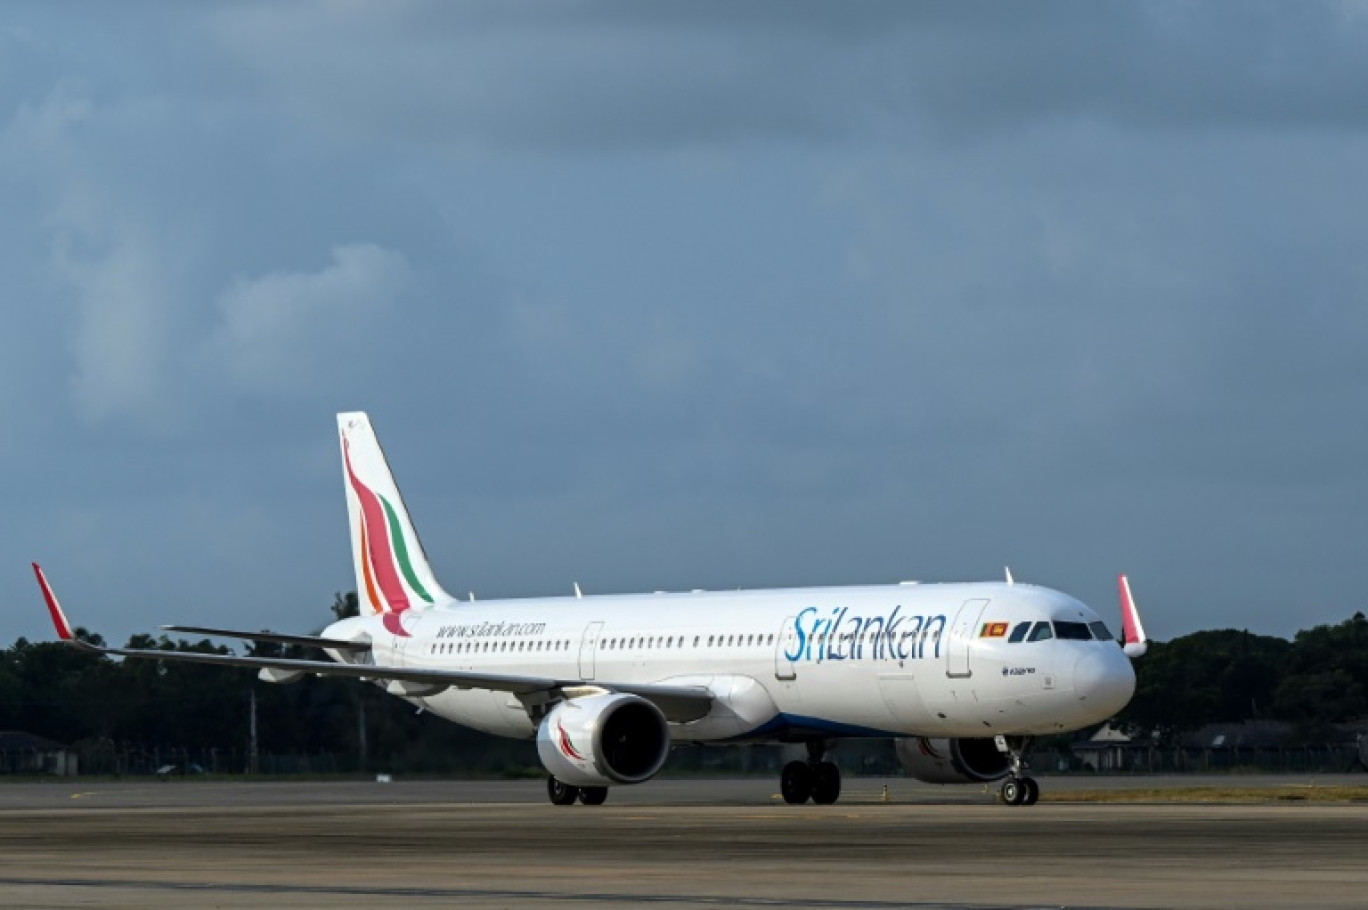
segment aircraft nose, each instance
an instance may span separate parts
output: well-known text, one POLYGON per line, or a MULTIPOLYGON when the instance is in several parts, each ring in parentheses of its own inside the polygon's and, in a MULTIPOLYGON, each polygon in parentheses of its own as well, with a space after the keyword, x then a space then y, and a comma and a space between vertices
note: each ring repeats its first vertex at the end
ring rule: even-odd
POLYGON ((1095 649, 1081 657, 1076 664, 1074 675, 1075 692, 1079 700, 1085 703, 1100 720, 1112 716, 1126 706, 1134 691, 1136 682, 1133 668, 1130 661, 1119 648, 1104 646, 1095 649))

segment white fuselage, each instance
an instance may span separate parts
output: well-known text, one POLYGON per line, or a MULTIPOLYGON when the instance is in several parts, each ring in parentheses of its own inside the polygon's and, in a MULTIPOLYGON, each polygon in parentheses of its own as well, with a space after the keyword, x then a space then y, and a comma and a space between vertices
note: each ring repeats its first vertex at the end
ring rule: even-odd
MULTIPOLYGON (((998 734, 1041 734, 1073 730, 1107 719, 1127 704, 1136 684, 1131 664, 1115 641, 1097 639, 1103 628, 1094 611, 1063 593, 1023 583, 897 585, 553 598, 462 603, 401 614, 402 636, 385 629, 377 615, 343 620, 325 630, 329 638, 371 638, 375 664, 583 680, 587 685, 645 683, 707 687, 717 699, 706 718, 670 725, 674 741, 791 741, 818 737, 883 736, 983 737, 998 734)), ((408 700, 454 722, 509 737, 533 738, 537 726, 518 697, 502 691, 454 688, 408 700)))

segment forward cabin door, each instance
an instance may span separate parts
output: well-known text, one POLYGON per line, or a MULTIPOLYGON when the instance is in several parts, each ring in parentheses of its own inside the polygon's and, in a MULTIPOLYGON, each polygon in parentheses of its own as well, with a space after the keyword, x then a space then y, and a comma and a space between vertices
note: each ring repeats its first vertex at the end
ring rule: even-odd
POLYGON ((775 678, 784 681, 796 679, 796 662, 789 659, 787 655, 794 654, 799 657, 796 653, 798 647, 796 631, 796 616, 790 616, 783 621, 776 637, 775 664, 775 678))
POLYGON ((970 661, 970 647, 981 618, 990 603, 989 599, 972 599, 964 602, 959 609, 952 624, 946 653, 947 663, 947 677, 967 677, 971 676, 970 661))
POLYGON ((582 680, 594 680, 596 675, 596 653, 604 622, 597 621, 589 624, 584 632, 579 653, 579 673, 582 680))

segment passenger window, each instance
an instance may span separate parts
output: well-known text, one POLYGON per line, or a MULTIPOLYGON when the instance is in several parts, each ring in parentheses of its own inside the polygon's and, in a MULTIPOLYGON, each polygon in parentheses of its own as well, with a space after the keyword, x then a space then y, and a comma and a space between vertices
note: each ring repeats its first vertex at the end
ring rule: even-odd
POLYGON ((1115 639, 1103 621, 1097 621, 1088 624, 1095 638, 1100 641, 1111 641, 1115 639))
POLYGON ((1032 642, 1047 640, 1052 639, 1054 634, 1049 622, 1037 622, 1031 632, 1028 640, 1032 642))
POLYGON ((694 647, 698 647, 700 643, 701 636, 695 636, 694 641, 694 647))
POLYGON ((1018 643, 1024 640, 1032 624, 1028 620, 1017 624, 1013 629, 1008 639, 1009 643, 1018 643))

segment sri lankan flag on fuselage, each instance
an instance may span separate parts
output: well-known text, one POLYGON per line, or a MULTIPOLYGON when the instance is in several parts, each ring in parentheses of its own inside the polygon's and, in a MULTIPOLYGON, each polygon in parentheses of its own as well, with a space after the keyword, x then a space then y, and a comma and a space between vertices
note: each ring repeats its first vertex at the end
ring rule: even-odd
POLYGON ((411 609, 422 609, 435 603, 452 601, 434 578, 395 481, 366 414, 354 411, 337 415, 343 460, 358 599, 362 610, 384 615, 384 626, 395 635, 408 636, 402 624, 402 614, 411 609))
POLYGON ((979 637, 988 638, 1004 637, 1007 633, 1008 623, 996 621, 991 621, 983 624, 981 628, 979 637))

